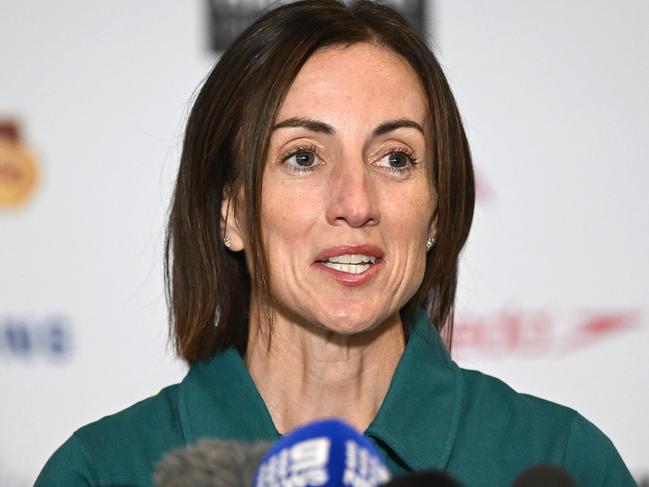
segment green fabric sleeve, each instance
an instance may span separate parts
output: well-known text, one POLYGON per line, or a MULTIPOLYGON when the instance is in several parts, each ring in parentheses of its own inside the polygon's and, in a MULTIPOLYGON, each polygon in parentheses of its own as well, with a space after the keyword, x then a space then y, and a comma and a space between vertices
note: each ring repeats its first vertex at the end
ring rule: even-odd
POLYGON ((576 479, 581 486, 590 487, 636 487, 636 483, 610 439, 595 426, 579 414, 575 414, 567 444, 564 457, 564 466, 576 479))
POLYGON ((94 462, 85 448, 80 438, 74 433, 62 446, 57 449, 44 466, 33 487, 53 487, 57 486, 76 487, 84 487, 95 486, 99 484, 95 474, 94 462))

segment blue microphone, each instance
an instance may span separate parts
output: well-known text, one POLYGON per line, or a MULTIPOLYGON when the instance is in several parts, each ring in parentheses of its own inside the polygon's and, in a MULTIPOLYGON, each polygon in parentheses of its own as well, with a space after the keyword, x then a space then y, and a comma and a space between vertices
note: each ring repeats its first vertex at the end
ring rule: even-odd
POLYGON ((390 474, 374 445, 349 425, 334 419, 326 419, 298 428, 276 442, 262 458, 253 481, 253 487, 275 487, 288 485, 310 487, 320 486, 329 487, 347 486, 356 487, 375 487, 383 484, 390 479, 390 474))

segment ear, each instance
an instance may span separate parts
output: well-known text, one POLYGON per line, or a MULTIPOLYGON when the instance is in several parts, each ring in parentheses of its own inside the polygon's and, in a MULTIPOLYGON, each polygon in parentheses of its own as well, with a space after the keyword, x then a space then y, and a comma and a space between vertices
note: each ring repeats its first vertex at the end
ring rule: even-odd
POLYGON ((437 239, 437 222, 438 218, 437 214, 437 210, 436 209, 429 228, 428 237, 429 238, 437 239))
POLYGON ((236 211, 234 210, 239 207, 236 203, 237 194, 232 194, 227 188, 224 192, 224 196, 221 207, 221 230, 223 238, 227 237, 230 242, 229 250, 236 252, 240 251, 244 249, 244 243, 242 227, 236 211))

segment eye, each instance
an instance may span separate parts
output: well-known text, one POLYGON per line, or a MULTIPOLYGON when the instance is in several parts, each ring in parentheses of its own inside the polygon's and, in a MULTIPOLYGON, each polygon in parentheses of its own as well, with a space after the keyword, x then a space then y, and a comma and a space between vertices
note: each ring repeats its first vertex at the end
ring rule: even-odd
POLYGON ((311 167, 315 162, 315 153, 305 150, 301 150, 293 155, 292 158, 298 166, 303 167, 311 167))
POLYGON ((291 171, 301 173, 308 172, 323 163, 318 157, 314 149, 310 148, 298 148, 293 150, 292 150, 287 154, 282 157, 284 165, 291 171))
POLYGON ((400 175, 406 175, 411 171, 413 166, 417 164, 417 160, 414 156, 414 153, 408 149, 404 148, 395 148, 393 149, 388 149, 388 152, 375 163, 379 167, 391 173, 396 173, 400 175))
POLYGON ((402 168, 408 166, 411 162, 410 158, 406 154, 396 152, 392 152, 385 157, 389 166, 395 168, 402 168))

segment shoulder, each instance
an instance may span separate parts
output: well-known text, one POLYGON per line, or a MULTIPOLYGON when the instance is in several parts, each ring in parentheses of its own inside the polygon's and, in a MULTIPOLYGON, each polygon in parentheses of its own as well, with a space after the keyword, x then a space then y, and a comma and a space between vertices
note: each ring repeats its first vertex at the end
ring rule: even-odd
POLYGON ((631 486, 636 485, 610 439, 595 426, 573 409, 527 394, 519 393, 500 380, 476 371, 460 369, 463 380, 464 427, 462 433, 464 442, 480 439, 481 445, 493 448, 502 456, 505 465, 511 464, 513 470, 540 463, 553 463, 567 469, 582 485, 603 486, 631 486))
POLYGON ((573 420, 577 413, 570 408, 527 394, 517 392, 504 382, 496 378, 474 370, 460 369, 463 380, 465 413, 471 417, 475 416, 480 418, 481 423, 494 428, 506 428, 517 425, 527 428, 558 431, 568 431, 573 420))
POLYGON ((575 414, 566 446, 564 458, 564 465, 567 470, 582 473, 579 479, 582 485, 623 486, 635 486, 636 484, 614 445, 608 437, 593 424, 579 414, 575 414))
POLYGON ((158 393, 131 406, 117 413, 105 417, 79 429, 75 433, 83 442, 90 446, 118 445, 124 443, 136 442, 141 445, 165 443, 170 435, 180 434, 180 428, 178 418, 178 385, 173 385, 163 389, 158 393))
POLYGON ((180 446, 184 441, 178 417, 178 385, 173 385, 162 390, 154 396, 141 401, 117 413, 103 418, 80 428, 53 454, 44 467, 34 486, 64 485, 75 486, 125 482, 130 485, 149 485, 151 469, 165 451, 180 446))

